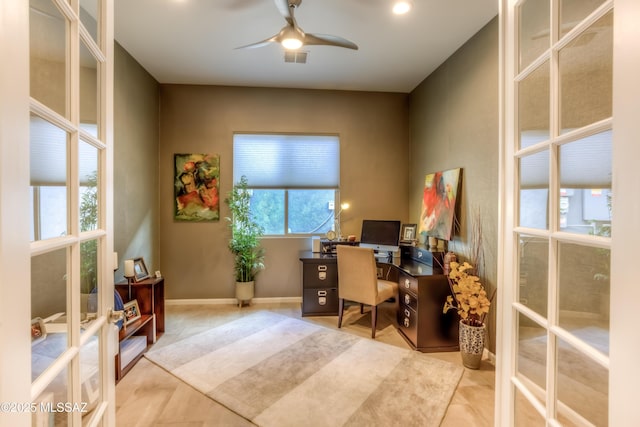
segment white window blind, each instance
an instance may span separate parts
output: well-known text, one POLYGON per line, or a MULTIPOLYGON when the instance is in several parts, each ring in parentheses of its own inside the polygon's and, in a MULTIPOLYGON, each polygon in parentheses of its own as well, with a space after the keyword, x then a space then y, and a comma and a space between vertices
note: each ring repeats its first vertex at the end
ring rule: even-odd
POLYGON ((236 183, 243 175, 247 177, 250 186, 254 188, 337 188, 339 184, 339 140, 338 136, 280 135, 234 134, 233 174, 236 183))

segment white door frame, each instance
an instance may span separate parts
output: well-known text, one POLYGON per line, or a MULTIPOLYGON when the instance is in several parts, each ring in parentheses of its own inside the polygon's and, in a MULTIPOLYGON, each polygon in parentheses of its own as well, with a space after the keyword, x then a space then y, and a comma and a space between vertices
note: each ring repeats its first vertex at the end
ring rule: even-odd
MULTIPOLYGON (((0 403, 19 403, 30 402, 31 377, 30 338, 28 331, 31 310, 30 293, 30 264, 29 223, 25 221, 23 212, 10 206, 29 206, 29 170, 28 166, 29 150, 29 21, 28 2, 20 0, 3 0, 0 4, 0 57, 4 59, 0 75, 0 161, 0 344, 4 350, 0 352, 0 403), (15 351, 5 351, 11 347, 15 351)), ((0 426, 31 426, 31 414, 27 412, 6 414, 4 410, 0 414, 0 426)))
POLYGON ((609 425, 615 426, 638 425, 638 395, 633 385, 640 383, 640 371, 638 364, 640 349, 640 336, 638 332, 637 303, 640 299, 640 286, 638 278, 638 243, 640 239, 640 174, 638 168, 640 157, 640 128, 639 124, 640 98, 640 86, 638 82, 640 70, 640 3, 636 0, 615 0, 614 23, 613 114, 614 127, 613 172, 614 194, 628 196, 622 197, 615 196, 615 227, 612 232, 610 343, 609 414, 609 425))

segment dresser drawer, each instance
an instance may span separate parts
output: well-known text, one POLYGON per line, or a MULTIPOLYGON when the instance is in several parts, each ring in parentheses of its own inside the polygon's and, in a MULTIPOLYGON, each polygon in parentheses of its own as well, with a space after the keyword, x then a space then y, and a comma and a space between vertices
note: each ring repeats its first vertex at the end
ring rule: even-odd
POLYGON ((418 296, 418 279, 414 277, 405 274, 401 274, 399 278, 399 290, 412 293, 414 296, 418 296))
POLYGON ((418 321, 417 316, 417 312, 411 308, 403 304, 400 304, 398 311, 397 317, 398 327, 408 340, 415 346, 417 345, 417 323, 418 321))
POLYGON ((413 294, 401 288, 399 290, 399 296, 401 305, 409 307, 415 311, 417 311, 418 307, 418 304, 417 297, 413 294))
POLYGON ((338 280, 337 265, 335 262, 331 263, 311 263, 305 262, 303 265, 303 288, 307 289, 308 288, 333 288, 337 287, 338 280))

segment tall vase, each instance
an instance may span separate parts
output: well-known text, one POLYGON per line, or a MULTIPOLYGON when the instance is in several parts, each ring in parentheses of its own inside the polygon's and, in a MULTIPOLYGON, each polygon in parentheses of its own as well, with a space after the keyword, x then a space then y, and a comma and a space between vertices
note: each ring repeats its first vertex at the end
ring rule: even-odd
POLYGON ((459 326, 459 345, 463 363, 464 366, 471 369, 479 369, 484 349, 486 329, 486 325, 478 326, 474 326, 468 325, 460 321, 459 326))

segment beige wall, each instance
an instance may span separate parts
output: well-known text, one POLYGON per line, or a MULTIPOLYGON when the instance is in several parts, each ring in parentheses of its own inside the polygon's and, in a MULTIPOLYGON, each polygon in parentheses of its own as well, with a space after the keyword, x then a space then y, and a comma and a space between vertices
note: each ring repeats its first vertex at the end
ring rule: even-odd
MULTIPOLYGON (((411 222, 418 222, 421 209, 422 192, 425 175, 429 173, 459 167, 463 169, 462 176, 459 219, 462 226, 448 248, 460 256, 466 254, 469 238, 470 214, 476 209, 480 210, 483 219, 485 268, 484 277, 489 293, 495 289, 497 278, 498 181, 498 22, 497 16, 466 43, 411 93, 410 102, 411 146, 410 151, 409 214, 411 222)), ((489 329, 489 348, 495 352, 495 311, 496 301, 490 314, 489 329)))
POLYGON ((159 103, 158 84, 155 79, 140 66, 121 46, 116 43, 115 56, 114 129, 114 250, 118 252, 119 268, 115 275, 116 281, 123 280, 123 260, 142 256, 148 269, 152 272, 160 268, 159 259, 160 230, 158 216, 158 180, 159 174, 158 151, 158 130, 159 126, 158 107, 159 103))
MULTIPOLYGON (((404 94, 260 88, 171 85, 162 85, 160 99, 160 181, 161 267, 167 281, 166 298, 181 299, 210 298, 234 298, 232 258, 227 249, 228 230, 225 220, 209 223, 186 223, 173 221, 173 154, 178 153, 219 153, 221 168, 220 191, 222 200, 232 187, 232 138, 234 132, 304 133, 339 134, 341 143, 341 198, 353 206, 342 214, 342 233, 359 235, 362 218, 408 220, 408 96, 404 94)), ((292 297, 301 295, 299 250, 311 248, 310 238, 264 238, 266 269, 257 278, 256 297, 292 297)), ((221 206, 221 218, 229 215, 224 202, 221 206)))

